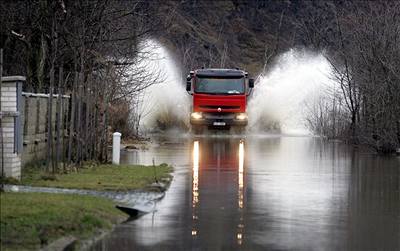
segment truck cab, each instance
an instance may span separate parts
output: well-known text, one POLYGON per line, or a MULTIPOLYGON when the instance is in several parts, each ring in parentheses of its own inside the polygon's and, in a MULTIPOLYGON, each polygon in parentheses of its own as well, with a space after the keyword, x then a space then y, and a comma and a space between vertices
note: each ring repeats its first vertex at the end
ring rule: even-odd
POLYGON ((254 80, 248 78, 248 73, 242 70, 234 69, 199 69, 190 72, 187 78, 187 84, 186 89, 193 97, 192 114, 191 112, 190 121, 192 128, 198 131, 205 127, 212 128, 232 128, 230 127, 244 128, 248 123, 248 119, 246 111, 247 101, 247 97, 254 86, 254 80))

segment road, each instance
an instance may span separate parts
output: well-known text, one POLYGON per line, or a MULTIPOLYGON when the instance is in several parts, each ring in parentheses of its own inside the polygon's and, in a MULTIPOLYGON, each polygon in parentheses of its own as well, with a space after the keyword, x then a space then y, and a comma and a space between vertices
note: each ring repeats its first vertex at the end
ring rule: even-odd
POLYGON ((244 137, 213 136, 196 138, 188 137, 155 138, 157 145, 146 151, 125 152, 122 156, 124 162, 151 164, 153 157, 157 163, 165 162, 175 165, 174 179, 164 199, 156 205, 155 212, 116 227, 114 232, 95 245, 94 250, 294 250, 400 250, 400 157, 379 157, 374 154, 355 149, 338 142, 326 142, 318 138, 271 135, 255 135, 244 137))

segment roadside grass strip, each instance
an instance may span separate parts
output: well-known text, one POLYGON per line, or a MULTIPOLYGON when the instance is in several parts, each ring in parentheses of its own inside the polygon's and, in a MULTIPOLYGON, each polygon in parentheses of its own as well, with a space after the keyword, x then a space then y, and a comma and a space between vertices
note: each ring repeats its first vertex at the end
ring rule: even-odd
POLYGON ((29 169, 23 172, 20 184, 24 185, 44 187, 68 188, 75 189, 82 189, 112 191, 145 190, 153 183, 157 181, 161 181, 167 184, 171 181, 171 174, 173 167, 163 164, 156 166, 128 165, 114 165, 108 164, 106 165, 101 165, 85 168, 81 168, 76 172, 70 172, 66 174, 60 174, 50 175, 38 169, 29 169))
MULTIPOLYGON (((103 230, 109 229, 126 218, 126 214, 115 208, 115 202, 104 198, 85 195, 70 194, 1 192, 0 197, 1 210, 0 225, 0 250, 36 250, 61 237, 74 236, 80 240, 88 238, 103 230)), ((3 179, 7 183, 40 187, 47 187, 94 190, 99 191, 109 191, 152 190, 152 184, 158 181, 168 186, 172 178, 171 173, 174 169, 166 164, 156 166, 118 165, 108 165, 89 165, 74 172, 50 174, 38 168, 27 168, 23 171, 21 181, 9 179, 3 179)))
POLYGON ((89 237, 102 230, 106 230, 126 218, 125 215, 114 207, 114 203, 110 200, 102 198, 82 195, 38 193, 21 193, 7 192, 0 194, 1 205, 0 222, 0 236, 1 250, 34 250, 48 244, 52 241, 64 236, 71 235, 84 239, 89 237))

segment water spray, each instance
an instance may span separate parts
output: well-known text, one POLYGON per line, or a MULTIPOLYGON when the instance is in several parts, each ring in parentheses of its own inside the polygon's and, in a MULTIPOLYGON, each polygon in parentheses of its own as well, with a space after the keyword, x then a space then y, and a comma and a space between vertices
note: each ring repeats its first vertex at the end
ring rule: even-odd
POLYGON ((144 116, 141 125, 141 131, 152 131, 162 129, 167 129, 173 127, 188 127, 188 116, 190 108, 190 102, 185 90, 184 80, 182 77, 182 73, 177 65, 178 65, 166 48, 158 42, 154 40, 148 40, 141 44, 141 50, 145 52, 150 51, 152 56, 145 59, 143 63, 149 68, 151 73, 161 76, 160 81, 146 89, 143 94, 143 101, 139 112, 145 115, 144 116))
POLYGON ((331 69, 329 63, 322 54, 317 54, 301 50, 296 50, 292 49, 280 56, 270 70, 260 75, 252 97, 249 101, 249 122, 250 131, 263 132, 277 132, 287 134, 310 134, 305 125, 304 108, 306 102, 321 94, 326 87, 332 84, 330 77, 331 69))

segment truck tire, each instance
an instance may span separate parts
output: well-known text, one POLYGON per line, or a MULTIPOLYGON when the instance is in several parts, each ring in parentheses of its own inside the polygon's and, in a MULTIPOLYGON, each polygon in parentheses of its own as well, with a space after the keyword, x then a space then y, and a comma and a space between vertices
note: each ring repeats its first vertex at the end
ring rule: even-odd
POLYGON ((192 125, 192 133, 196 135, 200 135, 203 134, 204 128, 205 127, 197 125, 192 125))
POLYGON ((245 133, 245 127, 241 126, 232 126, 231 129, 231 133, 235 134, 239 134, 240 135, 245 133))

